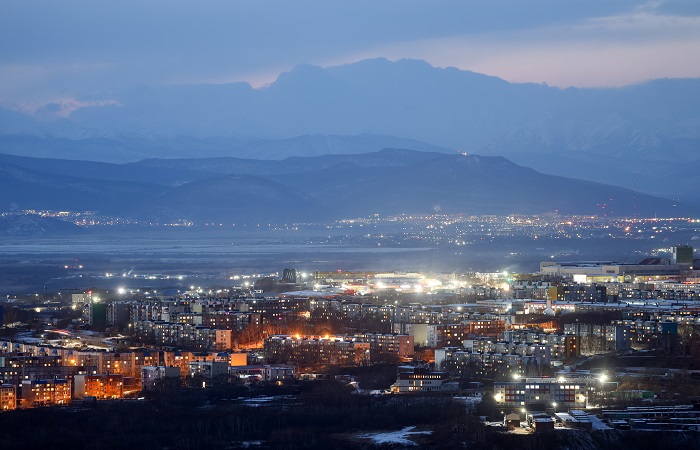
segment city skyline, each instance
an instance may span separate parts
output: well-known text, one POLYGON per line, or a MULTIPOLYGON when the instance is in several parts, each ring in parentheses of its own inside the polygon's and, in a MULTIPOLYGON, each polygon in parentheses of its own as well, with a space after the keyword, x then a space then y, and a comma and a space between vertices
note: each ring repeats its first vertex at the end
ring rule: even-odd
POLYGON ((700 449, 700 262, 696 241, 700 240, 700 58, 700 3, 695 0, 491 0, 360 0, 352 2, 266 0, 0 2, 0 409, 0 448, 299 449, 439 448, 700 449))

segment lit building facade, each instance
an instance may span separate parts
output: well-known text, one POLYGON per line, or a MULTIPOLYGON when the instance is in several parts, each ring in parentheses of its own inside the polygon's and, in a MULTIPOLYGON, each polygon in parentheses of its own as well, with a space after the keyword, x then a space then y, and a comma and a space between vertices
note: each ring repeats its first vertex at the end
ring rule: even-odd
POLYGON ((22 408, 28 408, 44 406, 69 404, 71 400, 71 382, 67 379, 54 379, 52 380, 23 380, 21 387, 21 404, 22 408))
POLYGON ((362 333, 354 335, 358 340, 370 343, 370 352, 375 355, 384 353, 389 354, 394 354, 403 359, 408 359, 413 357, 414 353, 414 336, 408 335, 398 334, 362 333))
POLYGON ((527 408, 534 405, 543 405, 547 407, 554 405, 561 408, 585 408, 587 404, 587 384, 581 380, 561 380, 546 378, 526 378, 519 381, 494 383, 494 398, 497 405, 527 408))
POLYGON ((445 372, 435 372, 424 369, 416 368, 410 372, 402 372, 398 374, 397 381, 391 387, 391 393, 397 393, 435 392, 443 389, 443 385, 448 379, 448 374, 445 372))
POLYGON ((294 366, 284 365, 245 365, 243 366, 233 366, 229 368, 229 373, 234 377, 247 380, 275 382, 290 380, 294 380, 296 377, 296 371, 294 366))
POLYGON ((17 390, 15 385, 11 384, 0 384, 0 410, 4 411, 13 410, 17 409, 17 390))
POLYGON ((338 337, 334 336, 326 337, 307 337, 282 335, 270 336, 264 340, 264 350, 266 361, 278 363, 284 363, 289 362, 300 365, 327 364, 350 366, 366 364, 370 362, 370 343, 358 338, 338 337))
POLYGON ((188 372, 190 377, 200 376, 206 379, 211 379, 223 376, 228 376, 228 362, 206 361, 189 362, 189 370, 188 372))
POLYGON ((122 374, 97 374, 95 375, 78 375, 74 378, 75 388, 75 398, 80 399, 87 397, 94 397, 98 399, 116 399, 123 398, 124 378, 122 374))

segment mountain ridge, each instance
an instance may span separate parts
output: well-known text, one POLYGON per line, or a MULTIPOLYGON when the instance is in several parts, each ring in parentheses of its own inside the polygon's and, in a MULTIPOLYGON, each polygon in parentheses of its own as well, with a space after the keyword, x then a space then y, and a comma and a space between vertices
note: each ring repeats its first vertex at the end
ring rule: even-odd
MULTIPOLYGON (((576 178, 630 187, 630 179, 648 180, 669 178, 700 159, 700 78, 660 79, 617 88, 560 88, 534 83, 511 83, 496 77, 453 68, 438 68, 419 60, 390 60, 378 58, 332 67, 301 65, 284 73, 266 87, 254 88, 244 83, 150 86, 119 91, 108 105, 82 108, 52 121, 48 109, 35 117, 0 109, 0 152, 29 156, 120 162, 135 162, 149 157, 174 158, 231 157, 280 160, 293 156, 370 153, 385 148, 404 148, 445 153, 462 152, 503 156, 528 166, 528 155, 552 156, 539 166, 552 175, 571 174, 576 178), (621 164, 620 175, 610 169, 612 164, 621 164)), ((691 180, 679 179, 670 187, 663 183, 640 183, 633 187, 646 193, 700 202, 700 195, 691 180)))
POLYGON ((533 169, 518 165, 503 157, 474 155, 429 153, 394 149, 357 155, 331 155, 276 161, 230 159, 230 166, 218 158, 198 163, 194 160, 149 160, 142 164, 104 165, 124 174, 113 175, 119 180, 105 180, 102 175, 105 170, 81 171, 80 162, 15 158, 10 165, 0 154, 0 208, 6 211, 39 210, 70 211, 92 211, 108 215, 162 223, 169 221, 240 223, 278 223, 323 221, 372 215, 417 214, 498 214, 559 212, 570 214, 591 214, 615 216, 654 215, 678 216, 698 211, 690 206, 613 186, 540 173, 533 169), (37 170, 53 164, 64 173, 84 173, 83 177, 37 170), (178 182, 166 183, 169 172, 178 182), (224 166, 223 172, 211 170, 216 166, 224 166))
MULTIPOLYGON (((543 132, 566 134, 570 120, 583 124, 607 120, 614 124, 621 121, 632 128, 640 128, 661 139, 673 135, 677 127, 684 128, 695 144, 700 135, 684 123, 700 119, 700 79, 661 79, 618 88, 575 88, 563 89, 535 83, 511 83, 496 77, 453 68, 438 68, 419 60, 388 60, 380 58, 325 68, 309 65, 300 65, 282 74, 268 86, 255 89, 242 83, 185 85, 132 89, 116 93, 117 104, 79 109, 66 118, 55 122, 109 134, 139 133, 192 136, 201 139, 206 136, 247 136, 259 141, 287 139, 305 135, 358 135, 364 133, 398 136, 444 147, 489 154, 506 154, 509 149, 498 145, 499 140, 516 128, 534 128, 543 132)), ((13 120, 0 127, 0 134, 13 134, 33 128, 29 124, 12 126, 18 122, 29 122, 40 130, 43 124, 24 115, 12 113, 13 120)), ((580 150, 589 146, 587 137, 595 140, 595 128, 581 134, 584 139, 567 139, 580 150)), ((673 142, 660 142, 657 150, 667 152, 673 142)), ((599 147, 602 153, 610 151, 612 144, 599 147)), ((527 151, 536 150, 534 141, 527 151)), ((44 119, 43 126, 50 129, 48 121, 44 119)))

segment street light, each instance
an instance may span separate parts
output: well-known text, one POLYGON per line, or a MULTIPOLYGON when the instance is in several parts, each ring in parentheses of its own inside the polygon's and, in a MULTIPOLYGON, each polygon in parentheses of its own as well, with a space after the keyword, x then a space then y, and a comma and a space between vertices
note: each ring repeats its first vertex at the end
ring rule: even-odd
POLYGON ((600 383, 600 389, 598 393, 598 397, 600 404, 603 404, 607 394, 607 390, 604 385, 608 382, 608 377, 605 373, 601 373, 601 374, 598 379, 600 383))

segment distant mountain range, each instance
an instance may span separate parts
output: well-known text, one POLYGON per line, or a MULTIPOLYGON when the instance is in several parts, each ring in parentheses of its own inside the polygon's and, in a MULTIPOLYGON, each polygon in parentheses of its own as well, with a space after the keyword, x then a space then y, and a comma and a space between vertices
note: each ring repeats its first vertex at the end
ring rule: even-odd
POLYGON ((451 150, 417 141, 389 136, 366 134, 352 136, 336 135, 307 135, 286 139, 261 139, 217 137, 213 138, 196 138, 188 136, 152 136, 140 134, 133 134, 83 137, 79 139, 59 138, 46 135, 18 134, 0 135, 0 154, 42 158, 78 160, 117 163, 134 162, 150 158, 173 159, 230 157, 277 160, 295 156, 316 156, 342 154, 358 154, 374 152, 387 148, 406 148, 429 152, 452 152, 451 150))
POLYGON ((386 150, 360 155, 328 155, 304 158, 296 157, 277 161, 230 158, 175 160, 150 159, 135 163, 121 164, 45 159, 0 155, 0 211, 27 210, 95 211, 107 215, 162 222, 185 220, 197 223, 212 222, 235 224, 308 222, 373 215, 414 214, 494 214, 559 212, 565 214, 593 214, 613 216, 682 216, 696 211, 679 203, 611 186, 548 175, 515 164, 502 157, 436 153, 397 149, 386 150))
POLYGON ((700 163, 700 79, 665 79, 621 88, 561 89, 545 85, 509 83, 498 78, 452 68, 435 68, 422 61, 374 59, 330 68, 303 65, 283 74, 268 86, 256 89, 245 83, 156 87, 146 87, 110 94, 113 102, 106 106, 82 108, 65 117, 56 116, 48 105, 31 116, 0 108, 0 153, 30 156, 110 162, 133 162, 148 158, 197 158, 228 157, 281 160, 289 157, 371 153, 386 148, 403 148, 431 152, 453 153, 457 150, 476 154, 504 156, 517 163, 547 173, 610 184, 687 201, 700 201, 693 176, 675 176, 687 172, 686 168, 700 163))

